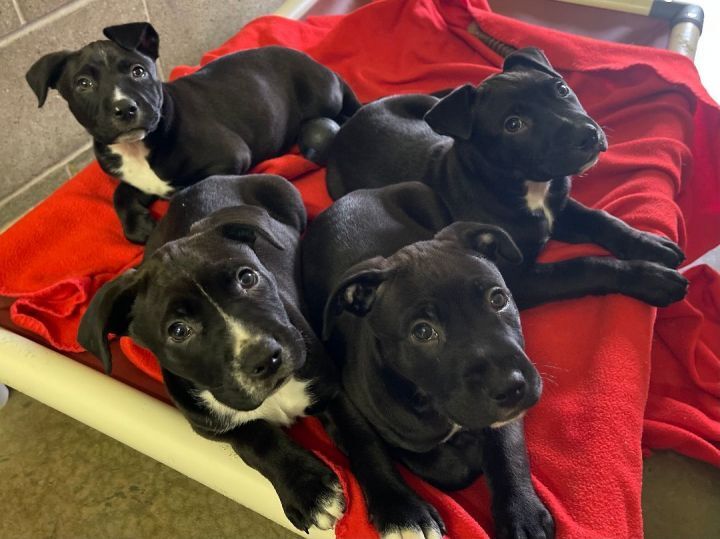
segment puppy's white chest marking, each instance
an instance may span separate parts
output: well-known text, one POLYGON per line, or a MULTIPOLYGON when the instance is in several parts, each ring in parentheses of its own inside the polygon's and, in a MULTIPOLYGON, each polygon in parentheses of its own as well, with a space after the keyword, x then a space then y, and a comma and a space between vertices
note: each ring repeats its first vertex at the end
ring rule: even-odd
POLYGON ((123 143, 109 145, 110 151, 121 159, 121 163, 119 169, 113 171, 113 174, 123 181, 132 185, 138 189, 146 193, 162 197, 166 197, 175 190, 168 183, 157 176, 150 166, 147 157, 149 154, 149 150, 142 141, 123 143))
POLYGON ((525 197, 527 207, 531 212, 535 212, 541 210, 544 214, 550 228, 552 228, 554 218, 553 214, 547 204, 547 195, 549 188, 549 182, 540 182, 526 181, 525 183, 527 190, 525 197))
POLYGON ((249 411, 238 411, 222 403, 215 398, 209 390, 200 391, 197 396, 208 410, 224 424, 224 432, 237 426, 251 421, 260 419, 283 426, 290 426, 297 418, 305 415, 305 411, 314 401, 307 391, 308 381, 302 381, 292 378, 270 396, 256 409, 249 411))

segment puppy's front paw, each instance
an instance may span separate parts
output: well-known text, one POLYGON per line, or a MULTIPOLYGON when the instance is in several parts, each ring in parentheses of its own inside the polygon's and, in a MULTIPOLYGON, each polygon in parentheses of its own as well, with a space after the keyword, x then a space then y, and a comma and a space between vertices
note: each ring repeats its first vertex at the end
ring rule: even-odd
POLYGON ((671 240, 661 236, 650 233, 640 231, 636 231, 631 240, 616 253, 619 258, 627 260, 643 260, 657 263, 670 268, 676 268, 684 261, 685 257, 684 253, 676 243, 671 240))
POLYGON ((144 245, 147 241, 149 237, 156 225, 156 221, 152 217, 149 212, 145 213, 135 213, 131 215, 126 215, 122 222, 124 234, 127 240, 136 244, 144 245))
POLYGON ((332 529, 344 513, 346 505, 345 498, 340 484, 334 473, 322 463, 318 462, 309 464, 303 470, 294 470, 293 476, 283 488, 277 488, 286 516, 296 528, 307 532, 312 525, 323 530, 332 529))
POLYGON ((634 297, 651 305, 659 307, 664 307, 684 298, 687 292, 689 281, 678 272, 656 263, 643 261, 631 261, 632 270, 627 278, 621 284, 621 288, 624 294, 634 297))
POLYGON ((444 523, 434 507, 424 501, 411 492, 392 494, 388 493, 388 497, 381 503, 375 503, 369 509, 371 520, 379 532, 381 539, 441 539, 445 532, 444 523))
POLYGON ((495 501, 493 510, 497 539, 551 539, 555 537, 555 530, 554 521, 549 512, 534 492, 528 494, 518 495, 503 501, 495 501))

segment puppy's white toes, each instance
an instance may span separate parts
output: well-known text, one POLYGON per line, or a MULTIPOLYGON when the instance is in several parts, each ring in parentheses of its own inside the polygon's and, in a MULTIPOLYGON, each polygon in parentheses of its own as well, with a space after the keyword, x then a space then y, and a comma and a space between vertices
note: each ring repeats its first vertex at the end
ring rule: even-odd
POLYGON ((440 530, 435 526, 428 526, 423 529, 424 533, 425 539, 442 539, 443 536, 440 530))
POLYGON ((337 519, 339 519, 344 515, 345 509, 345 501, 344 496, 341 489, 339 493, 330 500, 323 504, 323 510, 331 515, 337 519))
POLYGON ((323 530, 327 530, 332 529, 337 521, 337 518, 327 513, 320 512, 315 515, 314 519, 315 525, 318 529, 323 530))
POLYGON ((408 527, 406 528, 396 529, 387 532, 381 535, 381 539, 425 539, 425 535, 422 529, 418 527, 408 527))
POLYGON ((333 487, 334 493, 321 501, 321 505, 314 518, 315 526, 322 530, 332 529, 336 523, 343 515, 345 511, 345 500, 342 488, 339 484, 335 487, 333 487))

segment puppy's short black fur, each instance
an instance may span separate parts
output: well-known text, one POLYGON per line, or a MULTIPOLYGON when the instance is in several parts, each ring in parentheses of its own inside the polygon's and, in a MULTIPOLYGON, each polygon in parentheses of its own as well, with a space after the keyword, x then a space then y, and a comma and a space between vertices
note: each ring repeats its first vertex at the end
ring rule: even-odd
POLYGON ((26 78, 42 106, 50 88, 56 88, 67 102, 74 116, 94 138, 96 157, 105 171, 123 181, 115 192, 115 204, 127 239, 144 244, 154 224, 146 207, 158 196, 167 197, 177 190, 215 174, 241 174, 260 161, 281 154, 294 144, 303 121, 322 116, 343 120, 360 106, 350 88, 334 73, 300 52, 281 47, 272 46, 230 54, 212 62, 194 74, 170 83, 162 83, 157 74, 155 62, 159 53, 159 36, 149 23, 132 23, 105 28, 103 33, 110 40, 96 41, 76 51, 60 51, 43 56, 28 71, 26 78))
POLYGON ((150 237, 142 265, 105 284, 94 297, 81 322, 78 340, 86 349, 102 359, 108 373, 112 366, 107 334, 126 335, 152 351, 159 360, 168 392, 196 431, 207 437, 229 442, 244 461, 267 477, 277 490, 288 519, 303 531, 312 525, 329 529, 343 513, 344 499, 336 475, 309 452, 292 442, 281 429, 298 417, 321 409, 338 391, 335 371, 301 311, 299 272, 299 237, 305 226, 305 211, 298 191, 283 178, 266 174, 237 177, 210 177, 173 197, 168 212, 150 237))
POLYGON ((586 113, 574 94, 539 49, 529 48, 512 53, 505 59, 503 71, 475 87, 469 84, 456 89, 442 99, 427 95, 392 96, 366 105, 344 124, 330 146, 327 181, 333 199, 353 190, 416 180, 430 185, 448 207, 453 219, 492 223, 508 231, 523 253, 525 264, 519 268, 508 268, 504 274, 521 308, 552 300, 618 292, 663 307, 685 296, 687 281, 674 269, 685 259, 681 249, 670 240, 634 229, 605 212, 587 208, 569 197, 571 175, 591 168, 607 145, 603 131, 586 113), (620 258, 588 257, 551 264, 535 264, 537 255, 549 238, 572 243, 594 242, 620 258))
MULTIPOLYGON (((322 332, 332 357, 339 363, 344 391, 400 460, 414 472, 439 487, 450 491, 468 486, 484 470, 493 493, 493 508, 499 537, 552 537, 553 520, 531 487, 521 416, 540 398, 541 378, 525 354, 518 311, 494 261, 520 265, 523 257, 509 235, 495 226, 461 221, 446 226, 451 220, 442 203, 428 186, 415 182, 371 190, 358 190, 338 200, 312 223, 303 241, 303 281, 314 327, 322 332)), ((372 463, 353 455, 354 447, 345 447, 371 507, 382 497, 383 485, 364 476, 364 470, 376 467, 372 463)))

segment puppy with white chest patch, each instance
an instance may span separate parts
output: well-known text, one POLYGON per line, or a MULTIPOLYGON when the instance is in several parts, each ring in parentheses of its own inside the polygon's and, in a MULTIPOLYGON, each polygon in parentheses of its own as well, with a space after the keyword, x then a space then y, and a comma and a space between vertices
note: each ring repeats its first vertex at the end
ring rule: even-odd
POLYGON ((525 48, 507 55, 501 72, 475 86, 467 83, 440 99, 430 95, 405 95, 388 97, 366 105, 341 127, 327 149, 312 148, 318 154, 328 153, 328 189, 334 199, 356 189, 378 187, 406 181, 420 181, 430 186, 441 198, 454 219, 496 224, 508 232, 523 253, 524 264, 503 273, 521 308, 551 300, 574 298, 590 294, 623 293, 656 306, 665 306, 684 297, 688 283, 675 269, 685 257, 674 241, 634 229, 604 211, 587 208, 570 197, 570 175, 584 172, 594 165, 608 146, 604 132, 583 108, 573 92, 539 49, 525 48), (549 239, 575 243, 596 243, 617 257, 586 257, 550 264, 536 264, 537 256, 549 239))
POLYGON ((76 51, 60 51, 43 56, 27 72, 26 78, 42 106, 51 87, 57 89, 68 104, 72 113, 94 138, 95 153, 103 170, 122 181, 115 192, 114 203, 126 236, 131 241, 144 244, 154 226, 148 207, 157 197, 168 197, 176 191, 214 174, 242 174, 258 162, 282 154, 294 144, 303 123, 316 117, 329 117, 341 122, 355 112, 359 104, 352 91, 340 77, 301 52, 277 46, 270 46, 231 54, 217 59, 193 74, 165 84, 158 77, 155 63, 159 54, 159 36, 149 23, 131 23, 106 28, 102 31, 108 40, 93 42, 76 51))
POLYGON ((255 468, 273 483, 289 520, 303 531, 314 525, 324 529, 332 527, 344 511, 344 498, 337 477, 324 463, 289 439, 281 428, 293 423, 298 417, 321 410, 338 392, 334 368, 304 316, 299 291, 299 239, 307 217, 298 191, 283 178, 264 174, 235 177, 213 176, 173 197, 167 215, 159 222, 148 243, 142 265, 105 284, 92 300, 79 328, 78 342, 102 360, 108 373, 112 366, 107 334, 128 335, 154 353, 162 368, 164 382, 174 402, 199 434, 230 443, 247 464, 255 468))

